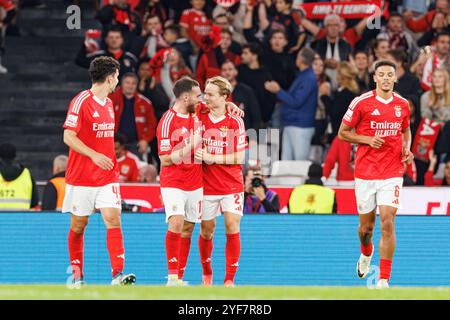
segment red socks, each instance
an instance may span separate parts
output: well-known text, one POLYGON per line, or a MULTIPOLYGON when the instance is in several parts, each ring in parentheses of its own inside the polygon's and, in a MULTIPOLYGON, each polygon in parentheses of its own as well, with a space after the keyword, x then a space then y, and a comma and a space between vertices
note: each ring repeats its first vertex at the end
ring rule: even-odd
POLYGON ((230 281, 234 282, 234 278, 237 271, 241 248, 240 243, 240 233, 233 234, 226 234, 227 241, 226 242, 226 253, 225 251, 226 259, 226 274, 224 282, 230 281))
POLYGON ((360 247, 361 253, 365 256, 371 256, 373 250, 373 246, 372 243, 371 243, 366 246, 364 246, 361 242, 360 247))
POLYGON ((178 269, 178 278, 181 279, 183 278, 189 254, 191 242, 191 238, 185 238, 181 237, 180 248, 179 258, 178 269))
POLYGON ((208 240, 204 239, 200 234, 198 242, 200 258, 203 271, 203 275, 212 275, 211 259, 212 259, 213 242, 212 239, 208 240))
POLYGON ((385 279, 388 281, 389 281, 391 273, 392 264, 392 260, 382 259, 380 259, 380 279, 385 279))
POLYGON ((168 269, 168 275, 178 275, 179 257, 180 253, 181 241, 181 233, 175 233, 168 230, 166 234, 165 244, 166 248, 166 253, 168 269))
POLYGON ((125 258, 124 254, 123 237, 122 232, 120 227, 117 228, 107 229, 107 233, 106 237, 107 247, 109 253, 112 272, 113 277, 122 272, 124 267, 124 262, 125 258))
POLYGON ((83 278, 83 256, 84 240, 83 242, 84 233, 79 234, 74 232, 70 229, 68 236, 68 245, 70 261, 70 265, 71 265, 74 278, 77 279, 83 278))

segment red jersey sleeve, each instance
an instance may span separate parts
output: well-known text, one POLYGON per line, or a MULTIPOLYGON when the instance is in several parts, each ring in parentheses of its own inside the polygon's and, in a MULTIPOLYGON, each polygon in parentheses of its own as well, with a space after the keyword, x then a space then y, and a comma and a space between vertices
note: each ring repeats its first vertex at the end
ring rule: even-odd
POLYGON ((174 116, 173 112, 166 112, 159 123, 157 129, 158 150, 158 154, 163 155, 170 154, 174 146, 171 137, 171 122, 174 116))
POLYGON ((79 94, 70 102, 68 112, 63 127, 65 129, 73 130, 77 133, 81 130, 81 126, 83 111, 83 104, 89 96, 89 91, 84 91, 79 94))
POLYGON ((190 16, 189 18, 190 12, 188 10, 184 10, 181 16, 179 24, 180 24, 180 26, 187 28, 189 28, 189 24, 190 16))
POLYGON ((233 116, 232 119, 232 127, 234 134, 234 152, 240 152, 245 150, 248 146, 246 135, 245 126, 242 118, 233 116))
POLYGON ((359 101, 359 97, 356 97, 350 104, 347 111, 344 116, 342 120, 343 123, 353 128, 358 124, 361 118, 361 104, 359 101))
POLYGON ((406 114, 402 122, 402 132, 404 132, 410 125, 410 113, 409 102, 405 102, 405 112, 406 114))

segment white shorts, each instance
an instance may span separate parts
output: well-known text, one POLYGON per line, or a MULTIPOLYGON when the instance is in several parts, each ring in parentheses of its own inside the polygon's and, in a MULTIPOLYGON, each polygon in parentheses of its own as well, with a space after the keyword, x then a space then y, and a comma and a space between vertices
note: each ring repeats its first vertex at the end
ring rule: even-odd
POLYGON ((184 216, 185 220, 189 222, 196 223, 200 222, 203 194, 203 187, 192 191, 185 191, 180 189, 174 188, 161 188, 161 192, 162 198, 164 204, 166 215, 166 224, 168 221, 169 217, 176 215, 180 215, 184 216))
POLYGON ((378 206, 383 205, 398 208, 399 204, 400 193, 402 189, 403 182, 403 178, 392 178, 381 180, 366 180, 355 178, 355 192, 358 210, 359 214, 366 214, 371 212, 378 206))
POLYGON ((93 187, 66 185, 65 196, 63 204, 62 212, 70 212, 77 216, 88 216, 95 212, 95 209, 108 208, 121 208, 121 200, 119 183, 113 183, 99 187, 93 187))
POLYGON ((205 195, 203 198, 203 205, 201 221, 206 221, 211 220, 221 215, 221 212, 228 212, 242 216, 243 214, 243 209, 244 193, 235 193, 237 194, 221 195, 205 195))

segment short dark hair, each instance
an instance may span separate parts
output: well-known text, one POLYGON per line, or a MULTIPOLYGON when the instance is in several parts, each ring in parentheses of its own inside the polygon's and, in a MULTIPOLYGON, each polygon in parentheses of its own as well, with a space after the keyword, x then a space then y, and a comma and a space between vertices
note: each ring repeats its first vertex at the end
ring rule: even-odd
POLYGON ((357 54, 363 54, 367 56, 368 58, 369 54, 366 50, 363 49, 359 49, 355 51, 353 57, 356 57, 357 54))
POLYGON ((443 31, 439 32, 436 36, 436 41, 438 41, 438 39, 442 36, 449 36, 450 38, 450 33, 446 31, 443 31))
POLYGON ((397 49, 393 49, 388 51, 388 54, 392 56, 393 57, 395 61, 400 62, 404 66, 402 67, 406 67, 406 65, 408 57, 405 51, 403 50, 397 49))
POLYGON ((389 66, 393 68, 395 69, 393 70, 396 70, 396 66, 393 62, 386 60, 381 60, 377 62, 376 63, 374 69, 375 72, 379 67, 385 66, 389 66))
POLYGON ((117 70, 120 70, 120 65, 118 61, 111 57, 103 56, 95 58, 90 64, 89 69, 89 74, 91 79, 93 83, 101 83, 105 82, 106 78, 111 75, 115 74, 117 70))
POLYGON ((269 41, 275 34, 279 33, 281 34, 286 38, 284 39, 288 40, 288 37, 285 31, 280 29, 276 29, 272 31, 271 30, 269 37, 269 41))
POLYGON ((259 59, 260 55, 261 57, 262 51, 262 46, 255 42, 250 42, 242 47, 243 51, 245 49, 247 49, 253 54, 257 55, 259 59))
POLYGON ((174 33, 175 35, 176 33, 177 38, 179 38, 181 33, 181 30, 179 25, 170 25, 165 28, 165 31, 170 31, 174 33))
POLYGON ((131 72, 126 72, 128 73, 123 74, 121 78, 121 82, 124 78, 130 77, 133 78, 137 81, 138 81, 138 77, 135 73, 131 72))
POLYGON ((127 144, 127 140, 126 136, 118 132, 116 134, 115 132, 114 138, 114 142, 118 142, 120 146, 125 146, 126 142, 127 144))
POLYGON ((189 77, 183 77, 175 82, 173 89, 173 92, 176 98, 178 98, 184 93, 186 93, 191 92, 194 87, 200 87, 199 83, 195 80, 189 77))
POLYGON ((16 157, 16 147, 13 145, 9 143, 4 143, 0 145, 0 159, 9 160, 14 160, 16 157))
POLYGON ((120 33, 123 38, 123 33, 121 28, 119 26, 115 25, 114 25, 112 26, 111 26, 107 29, 105 33, 105 37, 107 37, 110 32, 116 32, 120 33))
POLYGON ((403 21, 403 17, 402 14, 401 14, 398 12, 391 12, 389 15, 388 21, 389 20, 394 17, 400 17, 403 21))
POLYGON ((312 163, 309 168, 308 171, 308 177, 311 178, 321 178, 323 175, 323 170, 321 165, 317 163, 312 163))

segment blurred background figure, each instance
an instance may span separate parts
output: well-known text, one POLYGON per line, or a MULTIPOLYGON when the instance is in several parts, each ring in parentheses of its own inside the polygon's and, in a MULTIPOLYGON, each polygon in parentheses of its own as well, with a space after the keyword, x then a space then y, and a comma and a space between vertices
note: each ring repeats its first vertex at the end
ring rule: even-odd
POLYGON ((244 186, 245 190, 244 195, 244 213, 280 213, 280 207, 278 195, 267 187, 264 182, 264 178, 262 174, 260 166, 255 166, 251 167, 248 167, 244 180, 244 186))
POLYGON ((67 165, 68 157, 65 155, 59 155, 53 159, 53 170, 52 168, 53 175, 46 184, 43 195, 41 207, 42 210, 61 210, 65 194, 66 185, 65 178, 65 173, 67 165))

